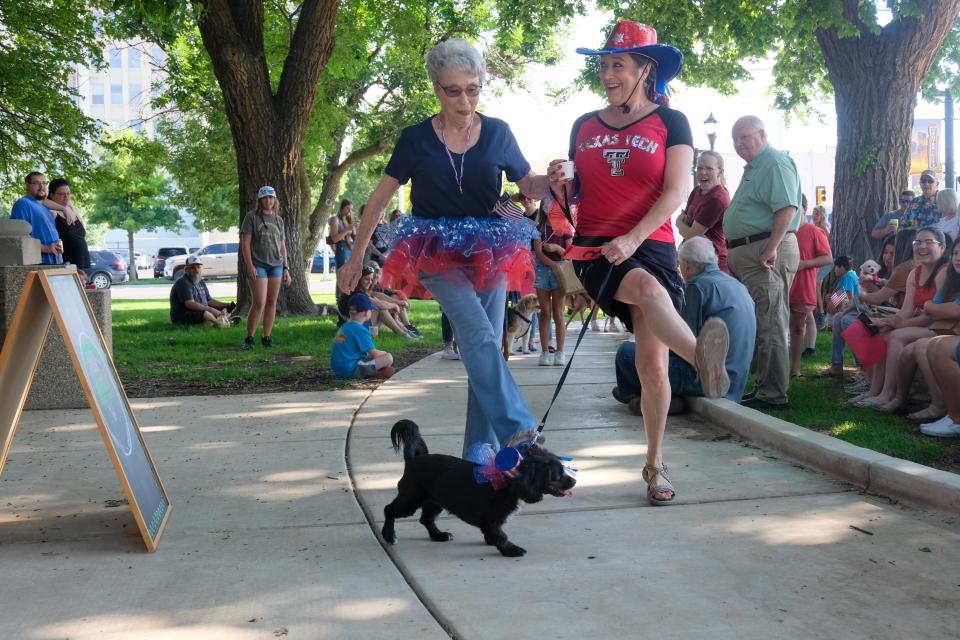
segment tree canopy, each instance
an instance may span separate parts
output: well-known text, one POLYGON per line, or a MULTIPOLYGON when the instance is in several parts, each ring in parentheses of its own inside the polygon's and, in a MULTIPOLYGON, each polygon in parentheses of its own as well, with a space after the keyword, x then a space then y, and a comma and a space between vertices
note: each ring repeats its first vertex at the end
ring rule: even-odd
POLYGON ((19 193, 22 188, 22 177, 31 170, 42 170, 53 176, 76 176, 90 165, 87 143, 95 137, 97 130, 95 123, 84 115, 75 103, 76 93, 69 79, 75 65, 101 65, 103 44, 93 19, 99 3, 83 0, 62 0, 39 3, 26 0, 4 0, 0 5, 0 191, 19 193))
POLYGON ((774 105, 788 113, 807 110, 814 95, 834 95, 838 127, 832 244, 837 251, 862 259, 874 253, 868 231, 883 212, 894 209, 898 191, 907 185, 911 127, 919 90, 932 97, 942 88, 959 89, 960 0, 889 0, 885 2, 854 0, 715 0, 699 3, 678 3, 667 0, 649 0, 622 8, 616 0, 598 0, 598 6, 657 27, 659 39, 683 50, 686 59, 679 79, 691 84, 709 85, 729 94, 746 75, 743 61, 774 56, 774 105))
MULTIPOLYGON (((179 212, 172 203, 173 191, 172 185, 163 168, 166 153, 160 142, 127 132, 113 137, 104 142, 103 155, 92 171, 91 181, 87 186, 95 192, 88 220, 93 223, 106 225, 110 228, 127 231, 130 256, 134 256, 133 235, 141 230, 152 231, 162 228, 176 230, 181 224, 179 212)), ((130 264, 131 276, 136 278, 136 267, 130 264)))

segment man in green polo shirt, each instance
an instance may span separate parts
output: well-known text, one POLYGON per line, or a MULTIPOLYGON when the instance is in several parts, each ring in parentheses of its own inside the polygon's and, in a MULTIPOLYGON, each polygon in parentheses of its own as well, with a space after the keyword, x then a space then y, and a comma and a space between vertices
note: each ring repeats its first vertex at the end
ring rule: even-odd
POLYGON ((723 226, 728 248, 728 265, 733 275, 746 286, 755 303, 757 328, 757 342, 753 365, 755 384, 753 393, 745 396, 742 404, 761 409, 782 409, 788 406, 787 392, 790 370, 790 358, 787 343, 789 320, 789 291, 799 263, 799 250, 794 233, 801 223, 801 186, 795 163, 788 155, 771 147, 767 142, 763 122, 754 116, 744 116, 735 123, 732 132, 736 153, 747 162, 742 179, 724 216, 723 226))

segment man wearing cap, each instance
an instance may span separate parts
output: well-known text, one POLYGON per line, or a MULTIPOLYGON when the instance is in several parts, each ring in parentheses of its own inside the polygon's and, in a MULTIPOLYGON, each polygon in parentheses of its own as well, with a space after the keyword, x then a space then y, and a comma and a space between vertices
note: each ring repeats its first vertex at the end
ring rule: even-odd
POLYGON ((936 172, 931 169, 922 171, 920 178, 921 194, 913 199, 908 206, 903 219, 904 226, 917 229, 938 224, 943 217, 937 206, 936 199, 939 184, 936 172))
POLYGON ((393 367, 393 358, 390 353, 376 349, 370 332, 364 324, 370 317, 375 307, 366 293, 358 292, 350 296, 348 302, 350 320, 342 324, 334 338, 331 350, 331 369, 337 378, 369 378, 373 377, 384 379, 391 377, 395 371, 393 367))
POLYGON ((900 193, 899 200, 899 208, 881 216, 871 232, 871 238, 881 240, 890 234, 897 232, 909 206, 915 197, 914 191, 910 190, 905 190, 900 193))
POLYGON ((183 276, 176 281, 171 289, 170 296, 170 317, 172 323, 189 325, 202 323, 207 320, 212 323, 223 322, 221 318, 225 318, 235 307, 235 303, 225 303, 212 298, 201 275, 202 263, 199 257, 191 254, 187 259, 183 276))
POLYGON ((744 405, 762 409, 782 409, 788 406, 787 392, 790 370, 790 356, 787 346, 789 319, 788 294, 799 264, 800 256, 795 233, 800 224, 802 195, 799 177, 794 161, 786 154, 768 144, 762 120, 754 116, 744 116, 737 120, 732 131, 734 146, 738 155, 747 162, 742 179, 724 216, 723 226, 728 248, 728 264, 733 275, 746 286, 755 303, 757 345, 753 365, 755 384, 753 393, 745 395, 744 405))

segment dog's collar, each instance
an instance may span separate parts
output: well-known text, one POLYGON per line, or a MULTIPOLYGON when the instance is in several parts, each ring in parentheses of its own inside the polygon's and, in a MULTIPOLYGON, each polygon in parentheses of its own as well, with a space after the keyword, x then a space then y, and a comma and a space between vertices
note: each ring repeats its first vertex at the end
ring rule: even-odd
POLYGON ((512 306, 509 311, 514 314, 520 318, 528 324, 531 324, 531 319, 526 317, 514 308, 512 306))

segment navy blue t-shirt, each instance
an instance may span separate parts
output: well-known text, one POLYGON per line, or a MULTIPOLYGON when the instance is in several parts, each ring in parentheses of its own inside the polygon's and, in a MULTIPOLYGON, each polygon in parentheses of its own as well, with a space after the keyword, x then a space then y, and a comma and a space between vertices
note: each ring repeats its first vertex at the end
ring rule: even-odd
MULTIPOLYGON (((467 150, 463 165, 462 194, 443 143, 434 131, 431 118, 403 129, 384 173, 404 184, 411 179, 411 202, 413 215, 427 217, 483 216, 490 214, 502 191, 502 172, 506 172, 508 180, 515 182, 529 174, 530 166, 523 156, 513 134, 506 122, 477 113, 481 123, 480 137, 475 145, 467 150)), ((461 154, 451 153, 458 176, 460 172, 461 154)))

